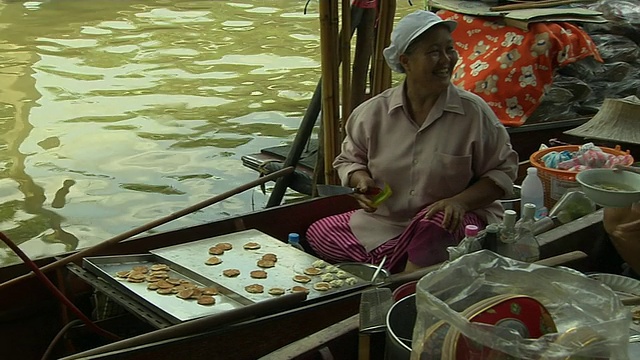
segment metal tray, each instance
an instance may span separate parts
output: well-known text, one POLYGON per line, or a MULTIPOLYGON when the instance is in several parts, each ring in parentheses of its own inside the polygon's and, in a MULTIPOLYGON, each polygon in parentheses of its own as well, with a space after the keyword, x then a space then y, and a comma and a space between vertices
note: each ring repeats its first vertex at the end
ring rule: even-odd
POLYGON ((313 285, 321 281, 321 275, 311 276, 312 281, 305 284, 293 281, 294 275, 303 275, 306 268, 312 267, 313 263, 319 259, 255 229, 239 232, 153 250, 151 252, 171 263, 187 269, 229 289, 234 292, 255 302, 274 297, 267 292, 271 287, 278 287, 290 292, 292 287, 297 285, 306 287, 309 291, 306 301, 323 296, 351 290, 357 287, 361 287, 370 283, 347 272, 347 277, 352 277, 356 279, 356 284, 332 288, 327 291, 314 290, 313 285), (256 265, 263 255, 268 253, 276 254, 278 259, 274 267, 265 269, 268 275, 266 279, 255 279, 250 277, 250 271, 262 269, 256 265), (217 244, 223 242, 232 244, 233 248, 218 256, 223 262, 217 265, 206 265, 205 261, 211 257, 208 250, 217 244), (251 284, 259 284, 264 286, 264 292, 257 294, 248 293, 244 287, 251 284), (238 277, 231 278, 222 275, 223 270, 231 268, 238 269, 241 273, 238 277), (254 242, 260 244, 260 248, 255 250, 245 250, 243 245, 249 242, 254 242))
POLYGON ((231 309, 238 308, 251 303, 248 299, 244 298, 220 285, 169 262, 153 254, 139 255, 89 257, 83 259, 83 268, 147 306, 151 311, 175 324, 189 320, 226 311, 231 309), (173 278, 184 279, 203 287, 212 286, 217 288, 220 294, 214 296, 216 301, 214 305, 205 306, 197 304, 196 300, 184 300, 174 295, 162 295, 147 289, 148 282, 135 283, 119 278, 114 274, 120 271, 130 270, 137 265, 150 266, 157 263, 163 263, 170 266, 169 276, 173 278))

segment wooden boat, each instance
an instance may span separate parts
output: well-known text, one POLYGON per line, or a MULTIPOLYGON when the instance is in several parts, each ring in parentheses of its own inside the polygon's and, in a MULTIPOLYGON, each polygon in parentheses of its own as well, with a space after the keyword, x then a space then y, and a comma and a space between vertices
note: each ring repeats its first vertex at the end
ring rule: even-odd
MULTIPOLYGON (((0 289, 0 338, 4 345, 3 358, 39 359, 47 351, 50 358, 76 358, 72 354, 85 354, 82 358, 155 359, 172 359, 189 353, 189 358, 208 358, 220 354, 227 359, 281 358, 307 358, 320 349, 326 352, 337 345, 341 350, 333 352, 334 358, 353 358, 357 356, 358 320, 359 301, 363 288, 310 303, 292 299, 256 308, 246 312, 217 320, 215 316, 190 321, 180 325, 195 324, 190 327, 170 326, 155 326, 140 315, 128 310, 96 321, 98 326, 129 339, 121 340, 111 344, 88 330, 86 326, 70 323, 73 317, 36 278, 31 277, 0 289), (54 348, 47 350, 50 343, 64 326, 71 327, 54 348)), ((284 242, 289 232, 304 233, 306 228, 317 219, 356 208, 354 199, 346 195, 328 198, 316 198, 228 218, 197 226, 137 238, 122 242, 95 255, 145 254, 150 250, 254 228, 284 242)), ((597 250, 593 242, 584 239, 606 238, 601 224, 602 214, 597 212, 541 235, 542 256, 547 258, 574 250, 582 251, 591 257, 571 262, 570 266, 583 270, 594 270, 603 265, 591 259, 597 250)), ((110 288, 96 288, 78 262, 48 273, 48 277, 86 314, 92 314, 99 305, 93 304, 96 292, 109 292, 110 288)), ((5 282, 27 273, 27 269, 22 263, 0 269, 0 281, 5 282)), ((384 285, 392 288, 407 281, 419 278, 423 273, 396 276, 384 285)), ((40 267, 53 262, 53 257, 35 261, 40 267)), ((126 297, 110 294, 112 298, 126 304, 126 297)))

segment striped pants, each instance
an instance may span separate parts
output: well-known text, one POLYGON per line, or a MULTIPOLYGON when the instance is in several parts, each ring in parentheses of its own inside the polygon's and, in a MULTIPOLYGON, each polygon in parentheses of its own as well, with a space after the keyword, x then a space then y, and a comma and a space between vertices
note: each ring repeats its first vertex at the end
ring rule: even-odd
POLYGON ((447 246, 456 246, 464 236, 464 226, 469 225, 475 225, 482 229, 486 224, 479 216, 471 212, 466 213, 459 229, 453 234, 441 227, 444 213, 440 212, 430 219, 425 219, 426 209, 418 213, 404 231, 398 236, 388 241, 368 253, 350 229, 349 220, 354 211, 331 216, 317 221, 310 226, 306 233, 306 240, 314 251, 322 258, 332 263, 352 261, 379 264, 383 257, 387 256, 385 268, 394 273, 403 271, 408 261, 420 267, 424 267, 439 263, 448 259, 447 246))

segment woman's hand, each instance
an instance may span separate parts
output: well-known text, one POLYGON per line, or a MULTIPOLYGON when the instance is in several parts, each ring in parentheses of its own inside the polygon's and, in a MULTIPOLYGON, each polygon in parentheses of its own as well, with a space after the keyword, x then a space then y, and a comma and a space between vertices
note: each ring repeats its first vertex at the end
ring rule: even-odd
POLYGON ((375 212, 377 208, 373 203, 372 196, 364 195, 366 193, 370 190, 376 188, 376 185, 373 179, 369 176, 360 176, 355 186, 358 192, 353 195, 356 199, 361 207, 363 209, 367 212, 375 212))
POLYGON ((430 205, 425 216, 426 220, 431 218, 440 211, 444 212, 442 227, 451 233, 455 233, 461 225, 465 214, 467 212, 467 208, 463 203, 452 198, 446 198, 438 201, 430 205))

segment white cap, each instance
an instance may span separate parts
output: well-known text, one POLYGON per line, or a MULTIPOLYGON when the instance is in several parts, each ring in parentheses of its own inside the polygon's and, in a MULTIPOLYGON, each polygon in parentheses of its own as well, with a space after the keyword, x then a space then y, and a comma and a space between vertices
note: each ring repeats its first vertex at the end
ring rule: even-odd
POLYGON ((525 203, 524 206, 522 217, 525 218, 532 218, 535 216, 536 210, 536 205, 532 203, 525 203))
POLYGON ((401 73, 405 72, 399 61, 400 55, 404 53, 410 43, 423 33, 434 26, 440 24, 445 24, 451 33, 457 27, 457 22, 450 20, 444 20, 434 13, 429 11, 422 10, 418 10, 403 17, 397 24, 392 32, 390 45, 384 49, 383 54, 390 68, 395 71, 401 73))
POLYGON ((512 228, 515 224, 517 216, 516 212, 513 210, 505 210, 504 212, 504 216, 503 221, 504 225, 510 228, 512 228))
POLYGON ((528 167, 527 170, 527 174, 537 174, 538 171, 536 167, 528 167))

